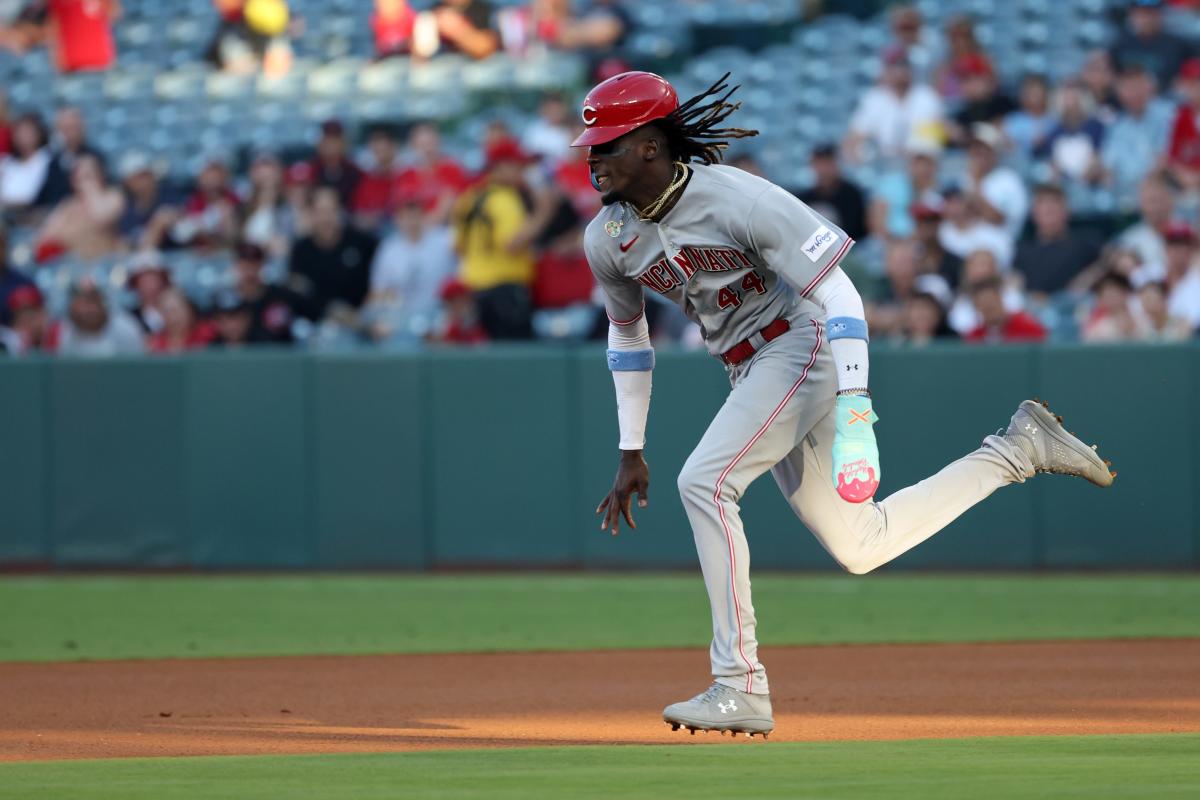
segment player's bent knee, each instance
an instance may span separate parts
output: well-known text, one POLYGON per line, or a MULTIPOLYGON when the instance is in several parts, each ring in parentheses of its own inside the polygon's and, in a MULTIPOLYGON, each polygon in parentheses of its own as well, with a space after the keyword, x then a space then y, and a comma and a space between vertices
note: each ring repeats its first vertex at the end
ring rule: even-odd
POLYGON ((719 476, 711 471, 696 466, 690 463, 685 463, 677 478, 677 486, 681 497, 685 503, 711 504, 715 495, 719 476))

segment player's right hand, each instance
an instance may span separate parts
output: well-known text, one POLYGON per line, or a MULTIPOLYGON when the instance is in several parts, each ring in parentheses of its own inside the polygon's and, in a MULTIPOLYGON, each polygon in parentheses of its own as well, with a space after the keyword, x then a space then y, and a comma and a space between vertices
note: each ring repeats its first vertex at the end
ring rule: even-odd
POLYGON ((596 514, 602 515, 601 530, 610 529, 613 536, 618 535, 620 522, 622 515, 631 528, 636 529, 631 510, 632 498, 635 493, 639 495, 638 508, 645 508, 648 504, 649 469, 640 450, 623 450, 613 487, 597 507, 596 514))

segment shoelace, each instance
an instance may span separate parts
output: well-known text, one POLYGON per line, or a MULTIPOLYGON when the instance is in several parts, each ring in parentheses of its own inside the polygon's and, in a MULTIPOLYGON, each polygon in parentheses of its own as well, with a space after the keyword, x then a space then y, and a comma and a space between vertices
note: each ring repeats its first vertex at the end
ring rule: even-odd
POLYGON ((695 701, 700 701, 717 700, 723 695, 722 686, 714 683, 702 693, 694 698, 692 699, 695 701))

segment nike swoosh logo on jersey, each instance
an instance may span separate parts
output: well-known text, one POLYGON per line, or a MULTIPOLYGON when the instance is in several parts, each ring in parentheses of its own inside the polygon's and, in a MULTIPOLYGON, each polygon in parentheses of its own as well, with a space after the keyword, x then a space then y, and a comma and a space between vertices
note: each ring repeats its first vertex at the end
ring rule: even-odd
POLYGON ((635 236, 633 239, 626 243, 620 243, 619 248, 622 253, 627 252, 640 237, 640 234, 635 236))

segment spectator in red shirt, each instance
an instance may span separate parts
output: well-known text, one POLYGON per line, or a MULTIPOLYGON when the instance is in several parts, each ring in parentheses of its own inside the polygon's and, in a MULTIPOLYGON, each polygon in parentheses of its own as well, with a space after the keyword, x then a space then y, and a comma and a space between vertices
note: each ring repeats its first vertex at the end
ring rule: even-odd
POLYGON ((377 59, 382 59, 399 55, 407 55, 411 52, 413 32, 417 14, 406 0, 375 0, 375 11, 371 14, 370 23, 374 36, 377 59))
POLYGON ((392 208, 398 178, 400 174, 397 145, 394 134, 390 129, 380 126, 372 131, 367 142, 370 153, 371 167, 363 176, 356 189, 351 206, 357 224, 367 230, 377 230, 392 208))
POLYGON ((1005 309, 1002 291, 1002 281, 998 276, 971 283, 967 288, 973 303, 982 321, 980 325, 966 335, 965 339, 970 342, 1011 343, 1045 341, 1047 331, 1035 318, 1023 311, 1010 312, 1005 309))
POLYGON ((207 347, 217 334, 212 323, 198 318, 195 308, 187 297, 179 289, 169 288, 163 292, 159 302, 164 324, 162 329, 148 337, 147 344, 148 350, 153 353, 172 354, 207 347))
POLYGON ((343 123, 336 119, 330 119, 321 124, 321 134, 317 144, 317 153, 312 163, 315 186, 330 186, 337 190, 344 207, 349 207, 355 195, 356 190, 364 174, 349 156, 349 148, 343 123))
POLYGON ((459 163, 441 152, 440 136, 436 127, 431 123, 418 123, 410 130, 408 144, 410 163, 398 176, 396 188, 398 193, 405 195, 415 195, 427 198, 426 209, 432 224, 446 224, 455 200, 470 184, 471 180, 466 171, 459 163))
POLYGON ((1200 58, 1191 58, 1184 63, 1177 78, 1177 87, 1182 100, 1178 108, 1172 130, 1168 153, 1168 168, 1179 183, 1187 189, 1200 188, 1200 58))
POLYGON ((116 59, 116 50, 112 32, 112 22, 120 16, 121 8, 118 0, 50 0, 47 31, 49 48, 61 72, 71 72, 87 70, 103 70, 112 66, 116 59))

